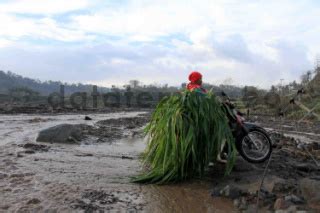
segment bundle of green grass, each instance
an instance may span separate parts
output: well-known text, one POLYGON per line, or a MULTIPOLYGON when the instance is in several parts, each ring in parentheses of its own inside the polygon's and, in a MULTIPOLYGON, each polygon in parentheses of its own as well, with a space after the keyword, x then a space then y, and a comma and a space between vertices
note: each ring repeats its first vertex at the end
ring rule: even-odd
POLYGON ((145 151, 142 156, 146 171, 142 174, 133 178, 133 181, 139 183, 151 183, 162 184, 180 181, 195 177, 199 177, 203 176, 210 162, 215 162, 220 151, 222 142, 226 141, 229 153, 226 166, 226 173, 230 172, 233 166, 235 159, 235 148, 232 136, 225 113, 215 95, 210 92, 206 95, 200 95, 199 93, 184 91, 181 95, 169 96, 164 98, 157 106, 152 115, 150 122, 145 129, 148 136, 148 143, 145 151))

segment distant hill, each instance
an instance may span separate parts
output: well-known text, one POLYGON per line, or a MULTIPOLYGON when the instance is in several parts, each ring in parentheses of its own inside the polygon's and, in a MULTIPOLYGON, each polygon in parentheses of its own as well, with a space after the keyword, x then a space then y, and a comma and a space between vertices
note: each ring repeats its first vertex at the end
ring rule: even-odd
MULTIPOLYGON (((0 93, 3 94, 8 94, 10 90, 18 88, 27 88, 31 90, 35 91, 42 95, 47 95, 53 92, 58 92, 60 88, 60 85, 65 85, 65 93, 66 95, 71 94, 75 92, 92 92, 92 89, 93 85, 87 84, 80 84, 82 83, 74 84, 69 84, 58 81, 46 81, 42 82, 42 81, 29 78, 21 76, 9 71, 5 72, 0 70, 0 93)), ((99 92, 106 92, 110 91, 110 89, 105 87, 98 87, 99 92)))
MULTIPOLYGON (((21 76, 9 71, 5 72, 0 70, 0 94, 10 94, 10 93, 22 90, 29 93, 33 91, 37 93, 42 96, 46 96, 54 92, 59 92, 60 88, 60 84, 65 86, 65 95, 69 95, 75 92, 86 92, 91 93, 94 85, 88 84, 70 84, 64 83, 60 81, 42 81, 33 79, 26 77, 21 76)), ((165 92, 174 93, 180 89, 185 88, 186 84, 182 84, 180 88, 178 87, 169 87, 166 85, 162 86, 158 85, 145 85, 137 80, 131 80, 128 85, 124 85, 124 87, 118 88, 114 87, 110 88, 104 87, 98 87, 98 92, 102 93, 106 93, 112 91, 123 91, 127 86, 131 86, 133 91, 152 92, 165 92)), ((243 89, 244 88, 230 85, 219 85, 219 86, 208 84, 204 84, 204 87, 208 89, 213 89, 214 92, 219 95, 221 91, 226 92, 229 96, 233 98, 237 98, 242 97, 243 89)))

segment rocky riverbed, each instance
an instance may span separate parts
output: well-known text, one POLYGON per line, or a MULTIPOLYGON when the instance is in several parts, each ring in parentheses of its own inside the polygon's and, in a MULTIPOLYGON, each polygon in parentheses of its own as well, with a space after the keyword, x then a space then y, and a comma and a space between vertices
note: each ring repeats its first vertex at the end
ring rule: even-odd
POLYGON ((42 114, 0 115, 0 212, 101 212, 106 211, 119 212, 256 212, 259 188, 259 212, 320 212, 320 168, 318 164, 320 160, 320 149, 319 144, 314 138, 306 143, 301 139, 277 132, 273 128, 274 151, 261 188, 261 181, 267 163, 255 165, 248 163, 239 156, 233 171, 230 176, 225 177, 223 173, 223 164, 212 165, 204 178, 200 180, 194 179, 183 183, 160 186, 131 184, 129 178, 141 172, 141 163, 138 158, 145 146, 142 130, 150 116, 150 112, 138 111, 136 112, 120 112, 101 114, 94 113, 86 115, 82 114, 42 114), (71 130, 60 143, 56 143, 55 135, 45 135, 46 142, 38 138, 39 132, 58 125, 58 131, 71 130), (75 136, 70 132, 75 125, 81 130, 79 135, 75 136))

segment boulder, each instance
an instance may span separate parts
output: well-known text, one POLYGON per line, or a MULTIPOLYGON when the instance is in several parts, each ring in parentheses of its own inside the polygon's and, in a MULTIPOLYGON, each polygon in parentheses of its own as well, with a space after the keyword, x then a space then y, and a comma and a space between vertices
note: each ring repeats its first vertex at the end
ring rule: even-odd
POLYGON ((313 142, 311 146, 312 150, 320 150, 320 144, 317 142, 313 142))
POLYGON ((241 197, 243 195, 249 194, 248 193, 248 192, 244 190, 243 190, 235 185, 226 185, 226 186, 222 188, 220 187, 215 188, 211 193, 211 196, 216 196, 225 197, 229 198, 234 199, 241 197))
POLYGON ((5 173, 0 173, 0 179, 4 179, 5 178, 9 176, 5 173))
POLYGON ((79 141, 83 139, 84 138, 83 131, 85 127, 85 125, 78 124, 74 125, 70 124, 61 124, 56 126, 40 131, 36 140, 39 142, 61 143, 74 143, 79 141))
POLYGON ((232 186, 228 185, 227 186, 223 188, 220 192, 220 195, 226 197, 228 197, 234 199, 240 196, 241 194, 241 190, 238 188, 231 185, 232 186))
POLYGON ((298 205, 300 205, 305 204, 305 203, 304 199, 292 194, 293 195, 288 195, 284 197, 285 201, 298 205))
POLYGON ((277 198, 275 194, 267 190, 268 189, 261 188, 260 193, 260 198, 265 206, 268 205, 270 205, 275 202, 277 198))
POLYGON ((26 149, 25 153, 31 152, 32 151, 47 152, 50 148, 49 146, 41 144, 29 143, 25 143, 27 144, 17 145, 26 149))
POLYGON ((310 172, 319 170, 320 169, 316 166, 312 164, 308 163, 300 163, 294 166, 298 169, 297 170, 308 173, 310 172))
POLYGON ((297 189, 296 182, 295 180, 287 180, 281 179, 274 182, 274 187, 273 185, 272 192, 275 194, 286 194, 297 189))
POLYGON ((284 210, 280 209, 275 211, 275 213, 298 213, 297 208, 297 207, 293 205, 284 210))
POLYGON ((88 116, 85 116, 85 120, 92 120, 92 118, 88 116))
POLYGON ((300 181, 300 189, 302 194, 304 198, 311 207, 316 209, 320 210, 320 181, 318 180, 313 179, 309 178, 305 178, 300 181))
POLYGON ((274 206, 274 210, 280 210, 287 209, 289 206, 288 202, 285 202, 287 201, 283 198, 279 198, 275 201, 274 206))

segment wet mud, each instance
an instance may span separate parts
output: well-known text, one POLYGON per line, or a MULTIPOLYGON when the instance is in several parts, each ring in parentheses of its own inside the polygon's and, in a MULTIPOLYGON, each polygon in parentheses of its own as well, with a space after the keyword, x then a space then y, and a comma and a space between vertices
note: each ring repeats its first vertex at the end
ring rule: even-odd
MULTIPOLYGON (((140 153, 144 150, 146 141, 143 137, 142 129, 150 118, 150 112, 120 112, 105 114, 88 114, 91 120, 80 114, 34 115, 0 115, 0 212, 177 212, 255 212, 259 189, 266 164, 250 164, 239 157, 232 172, 228 177, 223 174, 225 164, 215 164, 210 167, 204 178, 191 180, 181 183, 161 186, 132 184, 129 178, 141 172, 140 153), (39 131, 62 123, 73 124, 83 124, 85 137, 80 143, 72 144, 35 142, 39 131)), ((273 132, 274 144, 274 152, 264 180, 264 184, 260 193, 259 212, 273 212, 277 210, 305 210, 310 213, 320 211, 317 201, 311 200, 307 193, 315 193, 310 189, 301 187, 301 182, 306 187, 315 181, 320 181, 320 170, 314 161, 320 161, 319 147, 311 143, 306 144, 297 139, 278 133, 273 132), (309 152, 315 159, 310 158, 309 152)))

